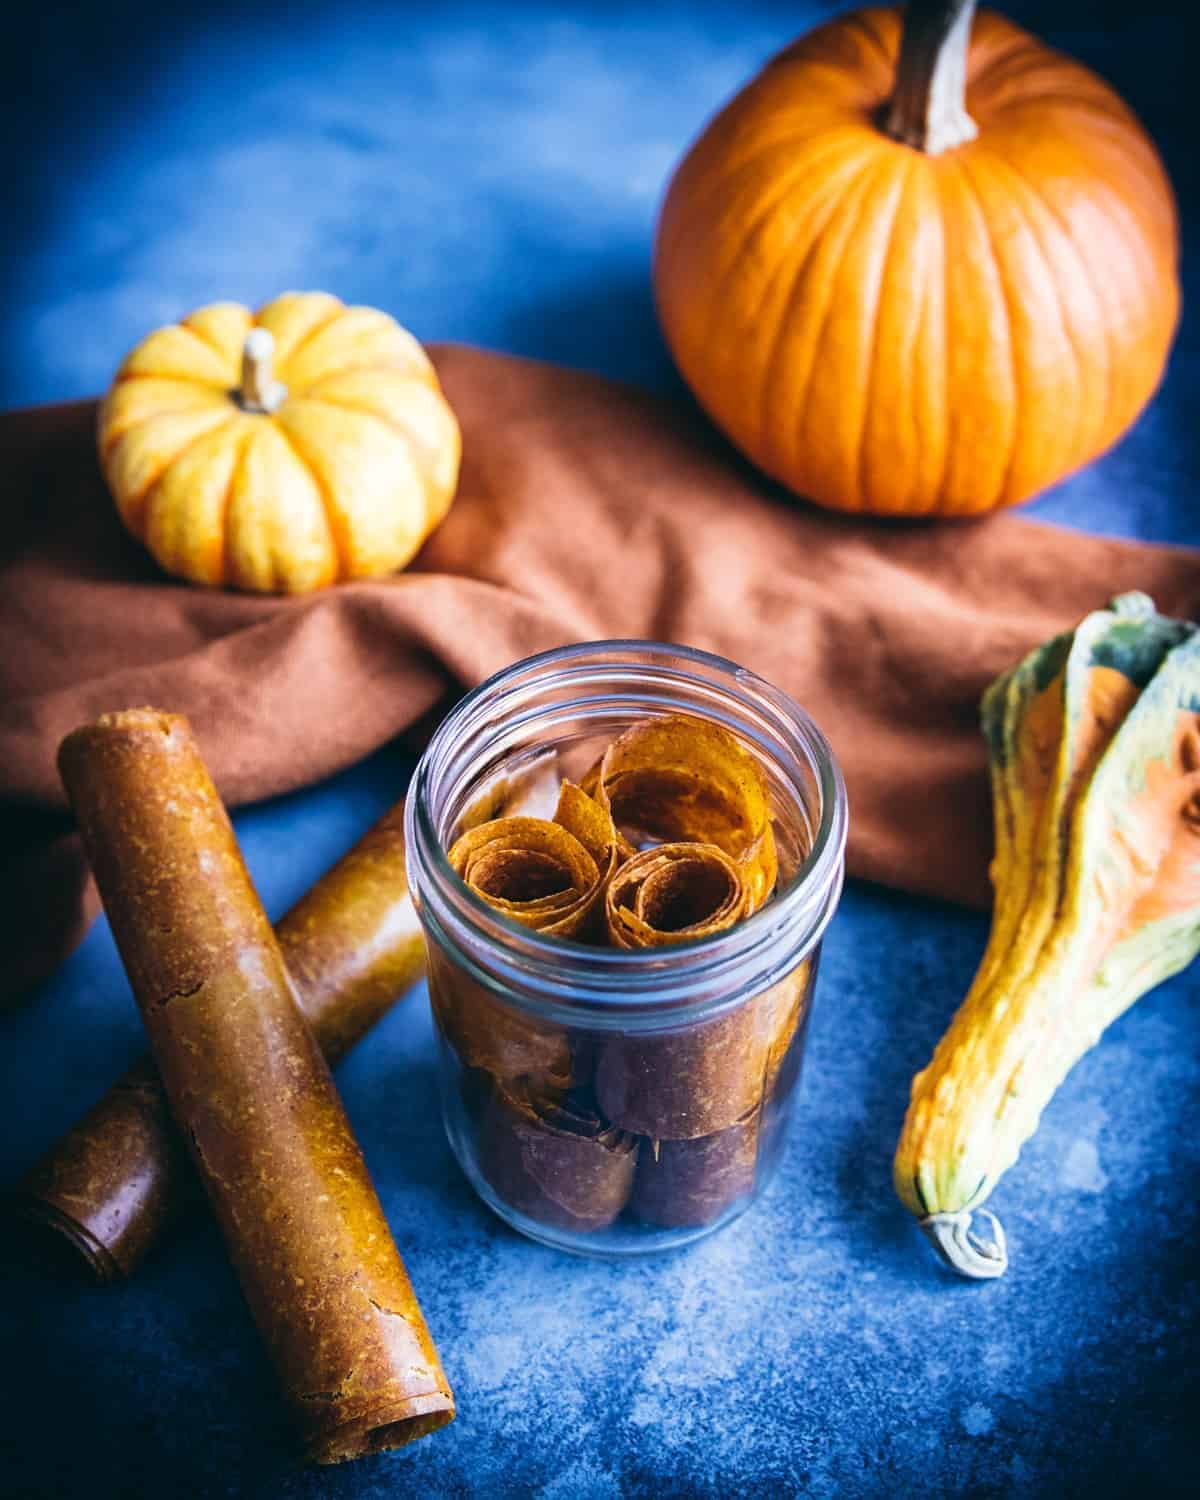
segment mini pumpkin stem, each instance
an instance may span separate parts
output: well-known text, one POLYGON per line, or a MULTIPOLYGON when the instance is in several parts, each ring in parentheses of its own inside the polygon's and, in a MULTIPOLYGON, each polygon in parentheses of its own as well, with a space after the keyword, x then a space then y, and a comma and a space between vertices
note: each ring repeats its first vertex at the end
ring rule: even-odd
POLYGON ((236 396, 240 405, 248 412, 271 414, 287 396, 287 388, 273 377, 272 361, 275 347, 273 335, 266 328, 255 327, 247 334, 243 349, 241 384, 236 396))
POLYGON ((893 93, 883 110, 883 130, 895 139, 933 156, 972 140, 979 133, 965 106, 967 52, 976 0, 912 0, 906 9, 893 93))

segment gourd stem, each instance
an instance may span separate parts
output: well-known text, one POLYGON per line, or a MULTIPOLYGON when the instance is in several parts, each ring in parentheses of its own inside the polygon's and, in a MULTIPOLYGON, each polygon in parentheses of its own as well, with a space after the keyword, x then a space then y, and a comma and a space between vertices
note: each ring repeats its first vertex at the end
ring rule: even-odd
POLYGON ((239 404, 248 412, 268 414, 276 410, 287 395, 286 386, 274 379, 272 365, 275 345, 272 334, 266 328, 256 327, 247 334, 244 344, 240 387, 236 394, 239 404))
POLYGON ((920 1221, 920 1226, 945 1264, 963 1276, 974 1279, 992 1279, 1003 1275, 1008 1265, 1006 1238, 1001 1223, 989 1209, 981 1208, 977 1211, 991 1224, 992 1241, 985 1241, 971 1231, 972 1215, 971 1210, 932 1213, 920 1221))
POLYGON ((978 132, 965 107, 967 51, 976 0, 911 0, 905 11, 893 93, 883 110, 882 129, 895 139, 933 156, 972 140, 978 132))

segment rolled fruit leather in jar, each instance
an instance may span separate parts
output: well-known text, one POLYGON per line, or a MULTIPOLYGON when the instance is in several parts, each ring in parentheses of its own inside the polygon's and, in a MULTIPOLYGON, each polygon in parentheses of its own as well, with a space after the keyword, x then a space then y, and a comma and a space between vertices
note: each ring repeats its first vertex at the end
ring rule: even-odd
MULTIPOLYGON (((610 1142, 638 1136, 702 1141, 689 1163, 682 1148, 672 1153, 645 1200, 680 1224, 716 1214, 745 1191, 747 1162, 752 1180, 758 1115, 796 1029, 807 992, 807 964, 738 1008, 667 1033, 594 1037, 546 1026, 517 1006, 507 1006, 443 955, 431 954, 431 991, 444 1031, 468 1072, 464 1081, 478 1109, 481 1103, 480 1168, 496 1192, 519 1213, 559 1227, 597 1229, 615 1218, 630 1183, 610 1142), (564 1131, 560 1111, 570 1090, 570 1124, 564 1131)), ((652 948, 717 934, 743 920, 771 896, 777 867, 766 783, 757 762, 727 730, 691 716, 674 715, 635 724, 613 743, 579 788, 564 782, 554 825, 535 820, 502 820, 455 841, 449 860, 480 898, 517 921, 549 935, 592 938, 626 949, 652 948), (673 837, 638 854, 630 838, 673 837)))
POLYGON ((646 1222, 669 1228, 704 1225, 719 1217, 753 1190, 762 1152, 777 1145, 783 1107, 796 1082, 815 975, 814 963, 807 959, 774 988, 774 993, 750 1003, 783 1017, 769 1052, 759 1101, 740 1119, 706 1135, 643 1142, 630 1207, 633 1214, 646 1222))

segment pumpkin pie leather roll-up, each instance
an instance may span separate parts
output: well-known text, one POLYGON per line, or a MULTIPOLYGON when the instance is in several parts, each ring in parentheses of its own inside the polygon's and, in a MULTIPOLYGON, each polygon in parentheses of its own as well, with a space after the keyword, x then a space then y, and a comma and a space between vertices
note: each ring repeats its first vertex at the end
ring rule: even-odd
POLYGON ((300 1010, 277 942, 250 881, 230 824, 184 719, 146 709, 107 715, 66 738, 59 752, 60 769, 174 1118, 207 1192, 254 1318, 268 1348, 312 1461, 332 1462, 402 1445, 452 1420, 453 1398, 324 1059, 300 1010))
POLYGON ((769 1062, 780 1018, 773 1000, 762 1006, 755 999, 717 1016, 670 1031, 606 1038, 599 1045, 593 1085, 602 1115, 622 1129, 657 1140, 681 1140, 710 1135, 737 1122, 759 1106, 768 1085, 769 1062))
POLYGON ((642 1146, 630 1206, 635 1216, 662 1227, 688 1227, 708 1224, 753 1189, 760 1129, 760 1113, 757 1108, 743 1120, 710 1135, 684 1140, 662 1140, 642 1146))
MULTIPOLYGON (((451 845, 448 862, 477 896, 515 922, 546 935, 581 940, 600 931, 602 898, 623 850, 608 813, 574 783, 562 782, 553 820, 529 816, 500 817, 466 830, 451 845)), ((540 1096, 559 1097, 571 1085, 571 1048, 565 1031, 508 1008, 481 984, 432 947, 429 960, 431 1002, 440 1027, 466 1069, 484 1070, 500 1081, 520 1085, 540 1096)))
POLYGON ((658 1138, 643 1145, 629 1206, 634 1216, 665 1228, 698 1226, 712 1222, 753 1188, 759 1148, 777 1124, 779 1110, 797 1080, 801 1057, 802 1032, 807 1023, 814 978, 812 960, 805 960, 783 980, 750 1002, 765 1037, 769 1037, 759 1101, 739 1120, 711 1134, 688 1138, 658 1138))
POLYGON ((619 842, 612 820, 604 808, 571 782, 563 781, 553 820, 521 815, 494 819, 459 834, 447 856, 453 869, 476 894, 512 920, 548 936, 585 938, 596 919, 597 909, 620 856, 619 842))
POLYGON ((673 714, 637 721, 612 742, 601 759, 584 780, 583 786, 610 815, 616 826, 638 843, 643 835, 659 841, 713 844, 730 856, 741 868, 746 898, 744 915, 758 909, 771 894, 776 881, 777 859, 771 821, 769 789, 761 765, 731 732, 712 722, 691 715, 673 714))
POLYGON ((440 1029, 465 1070, 481 1070, 499 1080, 527 1088, 542 1096, 559 1097, 569 1088, 572 1076, 572 1053, 567 1034, 561 1027, 537 1021, 500 1002, 486 987, 445 956, 436 944, 428 945, 428 976, 431 1007, 440 1029))
POLYGON ((480 1169, 505 1204, 534 1220, 554 1227, 586 1232, 605 1228, 617 1218, 629 1198, 638 1157, 638 1143, 634 1136, 613 1127, 601 1119, 583 1092, 570 1094, 559 1102, 538 1102, 496 1085, 485 1111, 480 1134, 480 1169))
POLYGON ((695 1139, 728 1128, 758 1108, 776 1085, 811 996, 810 965, 806 960, 782 981, 734 1009, 672 1031, 606 1038, 599 1045, 594 1083, 597 1100, 606 1118, 625 1129, 657 1141, 695 1139))
MULTIPOLYGON (((194 1194, 195 1179, 174 1129, 152 1059, 146 1058, 133 1065, 108 1092, 29 1172, 14 1195, 13 1212, 62 1234, 102 1282, 129 1275, 194 1194)), ((301 1007, 328 1062, 335 1064, 413 984, 424 967, 424 943, 406 884, 402 802, 383 816, 276 925, 276 935, 301 1007)))
MULTIPOLYGON (((608 1037, 599 1044, 594 1087, 604 1117, 626 1130, 658 1140, 697 1138, 728 1128, 757 1109, 795 1029, 804 977, 797 974, 732 1010, 667 1032, 608 1037)), ((748 916, 750 895, 736 860, 713 844, 679 843, 650 847, 621 866, 606 893, 605 910, 610 941, 621 948, 649 948, 716 935, 748 916)))

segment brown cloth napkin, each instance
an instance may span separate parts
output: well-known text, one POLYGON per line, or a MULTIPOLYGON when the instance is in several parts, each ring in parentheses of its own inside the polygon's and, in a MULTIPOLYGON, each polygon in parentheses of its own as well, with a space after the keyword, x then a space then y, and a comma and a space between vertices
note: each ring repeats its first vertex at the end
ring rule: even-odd
POLYGON ((984 684, 1033 646, 1123 590, 1143 588, 1168 612, 1192 616, 1200 605, 1200 553, 1092 538, 1007 516, 970 524, 886 523, 834 517, 781 496, 739 464, 695 414, 583 373, 454 346, 434 350, 437 367, 465 431, 461 493, 448 518, 405 575, 288 600, 201 590, 168 581, 122 530, 95 463, 91 404, 39 409, 0 417, 5 522, 0 584, 0 880, 5 959, 1 984, 10 995, 48 972, 81 936, 95 908, 53 763, 58 741, 78 724, 108 710, 147 704, 189 716, 223 796, 237 804, 312 782, 358 759, 455 692, 523 656, 566 642, 619 636, 656 638, 708 648, 749 666, 795 695, 828 733, 844 768, 851 798, 850 872, 950 900, 986 904, 990 828, 984 749, 976 721, 984 684))

